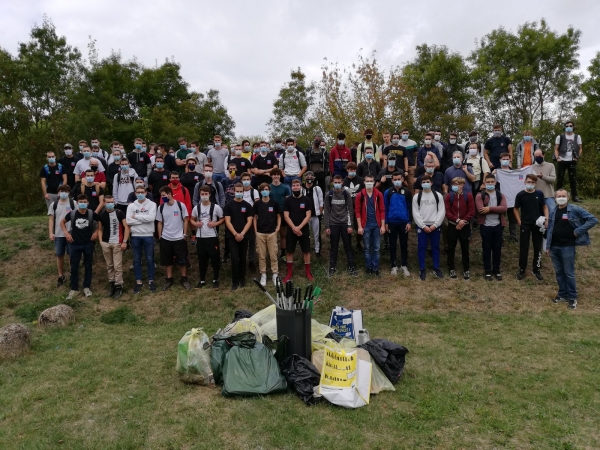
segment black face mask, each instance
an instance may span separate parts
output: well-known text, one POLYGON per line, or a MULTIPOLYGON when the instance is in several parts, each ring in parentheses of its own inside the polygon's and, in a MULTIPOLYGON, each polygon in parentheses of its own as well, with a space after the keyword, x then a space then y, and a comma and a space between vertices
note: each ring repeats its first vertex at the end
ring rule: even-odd
POLYGON ((365 135, 365 136, 367 140, 371 140, 372 139, 372 135, 370 134, 369 134, 365 135))
POLYGON ((293 191, 292 194, 295 195, 293 196, 297 198, 301 196, 301 191, 293 191))
POLYGON ((91 170, 95 172, 98 170, 98 166, 90 166, 91 170))

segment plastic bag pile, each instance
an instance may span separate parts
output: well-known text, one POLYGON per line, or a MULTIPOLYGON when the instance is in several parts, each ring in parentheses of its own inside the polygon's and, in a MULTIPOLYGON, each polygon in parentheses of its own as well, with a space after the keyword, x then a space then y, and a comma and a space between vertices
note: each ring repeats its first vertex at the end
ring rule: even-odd
POLYGON ((182 382, 209 386, 220 385, 224 396, 251 396, 273 394, 294 390, 306 405, 326 400, 334 404, 349 408, 357 408, 369 404, 371 394, 377 394, 383 391, 395 391, 394 385, 398 382, 403 372, 407 348, 384 339, 372 339, 357 347, 355 340, 338 336, 332 328, 312 319, 312 356, 310 361, 298 355, 288 355, 288 340, 285 336, 278 340, 277 333, 275 304, 252 315, 246 311, 236 311, 234 321, 221 329, 210 339, 201 328, 194 328, 186 333, 178 343, 176 369, 182 382))

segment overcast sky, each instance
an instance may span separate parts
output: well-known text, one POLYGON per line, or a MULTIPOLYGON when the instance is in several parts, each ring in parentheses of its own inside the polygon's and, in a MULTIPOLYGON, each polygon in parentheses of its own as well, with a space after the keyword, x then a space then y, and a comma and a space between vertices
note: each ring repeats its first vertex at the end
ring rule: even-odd
POLYGON ((193 90, 203 92, 212 88, 217 90, 236 123, 236 134, 265 134, 267 122, 271 115, 273 101, 292 70, 300 66, 310 79, 319 79, 324 58, 347 66, 356 61, 361 48, 364 56, 377 49, 378 59, 384 68, 404 63, 415 57, 415 47, 420 44, 443 44, 466 55, 476 46, 474 41, 500 26, 514 30, 524 22, 546 19, 550 27, 562 33, 571 24, 582 31, 579 56, 582 70, 586 69, 590 61, 600 49, 600 34, 598 27, 600 0, 505 0, 501 1, 469 0, 456 1, 438 0, 403 1, 399 0, 327 0, 255 1, 227 0, 215 1, 193 0, 27 0, 23 1, 0 0, 0 45, 15 54, 18 43, 27 41, 31 26, 42 21, 45 12, 56 26, 58 34, 66 36, 68 43, 79 48, 87 59, 88 35, 97 41, 96 47, 101 58, 115 50, 120 51, 125 59, 135 57, 148 66, 172 57, 181 64, 183 76, 193 90))

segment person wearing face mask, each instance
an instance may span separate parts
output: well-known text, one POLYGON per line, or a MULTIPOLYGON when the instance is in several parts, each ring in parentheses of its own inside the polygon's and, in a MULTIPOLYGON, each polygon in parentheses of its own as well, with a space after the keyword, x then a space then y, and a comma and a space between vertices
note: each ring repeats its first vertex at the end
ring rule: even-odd
POLYGON ((126 213, 129 202, 129 195, 133 192, 135 192, 135 181, 137 174, 134 169, 130 168, 128 159, 122 158, 120 161, 120 171, 114 176, 113 183, 113 189, 112 194, 115 200, 116 208, 126 213))
POLYGON ((467 143, 466 148, 470 148, 468 144, 475 144, 477 145, 478 153, 479 156, 483 157, 483 149, 481 143, 479 142, 479 138, 477 130, 473 130, 469 132, 469 139, 467 143))
POLYGON ((242 152, 241 156, 246 159, 252 161, 253 158, 255 154, 254 150, 255 148, 260 149, 260 144, 259 146, 256 142, 253 147, 250 142, 246 139, 244 139, 241 144, 242 148, 242 152))
MULTIPOLYGON (((191 214, 192 209, 192 205, 191 196, 188 190, 181 184, 180 179, 180 174, 177 172, 171 172, 169 177, 170 179, 170 184, 167 186, 171 188, 173 198, 178 201, 185 205, 188 212, 188 215, 191 214)), ((196 186, 200 185, 202 183, 198 183, 196 186)))
POLYGON ((453 156, 455 152, 461 152, 461 158, 464 159, 465 155, 464 149, 457 142, 457 134, 453 132, 449 134, 449 143, 447 144, 443 143, 443 150, 442 157, 440 163, 440 169, 443 174, 449 168, 453 166, 453 156))
POLYGON ((224 209, 224 213, 226 228, 226 239, 230 240, 229 245, 231 255, 232 277, 232 291, 245 287, 246 261, 246 257, 249 241, 249 236, 254 233, 253 225, 254 211, 252 205, 243 200, 244 194, 244 186, 240 183, 235 186, 235 196, 234 201, 228 203, 224 209))
MULTIPOLYGON (((84 175, 83 175, 90 167, 93 159, 98 163, 98 158, 92 158, 92 152, 88 146, 83 146, 82 151, 83 158, 79 160, 76 164, 74 171, 75 177, 75 181, 79 182, 84 175)), ((105 172, 104 165, 100 164, 97 164, 98 166, 97 172, 105 172)))
POLYGON ((195 187, 198 182, 204 180, 204 175, 200 173, 196 170, 197 166, 197 159, 191 152, 186 159, 187 164, 184 173, 180 173, 180 181, 183 186, 190 192, 194 192, 195 187))
POLYGON ((556 159, 558 167, 558 176, 557 189, 562 189, 565 173, 567 170, 570 184, 572 201, 577 202, 583 201, 577 195, 577 181, 576 177, 577 161, 582 157, 582 143, 581 136, 573 133, 574 125, 572 121, 565 122, 565 133, 556 137, 555 143, 554 158, 556 159))
MULTIPOLYGON (((259 201, 261 197, 258 190, 253 188, 251 184, 251 177, 249 173, 245 172, 241 174, 241 181, 243 188, 243 200, 252 206, 259 201)), ((256 270, 256 235, 252 233, 248 235, 248 255, 247 259, 248 263, 248 270, 253 274, 256 270)))
POLYGON ((517 273, 517 279, 522 280, 525 276, 530 240, 533 242, 533 274, 538 281, 542 281, 541 267, 543 238, 543 232, 547 229, 549 212, 545 203, 544 194, 540 191, 536 189, 537 176, 533 174, 528 174, 525 179, 525 189, 517 194, 514 205, 514 214, 516 221, 520 228, 519 251, 519 265, 520 269, 517 273), (539 225, 540 218, 543 218, 543 231, 539 225))
POLYGON ((160 195, 159 193, 161 188, 169 184, 170 171, 165 169, 164 157, 156 155, 155 160, 155 167, 148 177, 148 185, 149 191, 152 195, 154 201, 158 205, 160 201, 160 195))
MULTIPOLYGON (((271 172, 272 182, 270 185, 270 198, 277 202, 279 205, 280 215, 283 216, 284 199, 291 195, 291 188, 280 181, 284 178, 283 172, 279 169, 275 169, 271 172)), ((280 259, 284 262, 286 262, 286 246, 287 224, 282 216, 279 232, 280 245, 279 243, 280 253, 280 259)))
POLYGON ((284 148, 284 144, 282 143, 282 139, 278 138, 276 138, 274 142, 275 142, 274 147, 271 151, 271 152, 279 161, 280 156, 284 153, 285 149, 284 148))
POLYGON ((490 173, 489 165, 486 160, 479 155, 478 147, 476 143, 470 143, 467 147, 467 157, 465 161, 465 165, 472 168, 475 180, 472 184, 472 192, 474 195, 481 189, 483 189, 483 181, 486 175, 490 173))
POLYGON ((186 160, 189 167, 189 157, 192 156, 194 157, 196 161, 195 170, 197 173, 202 174, 204 169, 204 167, 207 162, 207 156, 202 152, 198 141, 191 141, 190 147, 191 153, 187 156, 186 160))
POLYGON ((484 189, 476 195, 475 202, 475 206, 478 213, 477 219, 480 227, 480 233, 482 240, 482 245, 483 263, 486 281, 492 281, 492 274, 498 281, 502 281, 502 276, 500 267, 503 236, 503 229, 506 225, 506 221, 505 214, 507 210, 507 201, 505 196, 498 190, 496 190, 496 180, 493 174, 487 174, 484 179, 484 189))
POLYGON ((127 248, 127 243, 129 239, 130 229, 127 223, 125 213, 115 208, 115 201, 113 195, 105 195, 105 209, 99 214, 98 229, 98 234, 101 238, 100 243, 105 261, 107 266, 109 285, 109 291, 108 296, 117 299, 121 297, 123 292, 123 269, 122 265, 123 253, 127 248))
MULTIPOLYGON (((260 151, 261 143, 256 142, 253 144, 252 153, 249 157, 246 158, 251 162, 252 163, 253 163, 255 158, 260 154, 260 151)), ((244 156, 244 152, 242 152, 242 156, 244 156)))
POLYGON ((346 135, 340 131, 337 136, 337 142, 335 146, 330 149, 329 156, 329 166, 330 176, 340 175, 343 177, 347 177, 347 172, 346 168, 348 163, 353 161, 351 151, 345 144, 346 135))
POLYGON ((100 185, 100 184, 94 181, 94 172, 90 169, 85 172, 82 181, 75 186, 71 194, 74 199, 81 194, 85 194, 88 200, 88 208, 97 213, 101 211, 104 205, 104 190, 100 185))
POLYGON ((222 139, 220 135, 215 135, 213 139, 213 148, 209 150, 207 154, 208 162, 212 164, 213 168, 213 180, 216 182, 220 182, 226 176, 224 168, 225 160, 229 155, 228 150, 222 146, 222 139))
POLYGON ((315 184, 316 179, 315 175, 311 170, 305 173, 305 183, 302 189, 302 195, 303 195, 312 199, 311 218, 309 222, 309 227, 312 231, 314 240, 314 246, 316 257, 321 258, 320 248, 321 250, 321 222, 323 215, 324 206, 323 201, 323 192, 321 188, 315 184))
POLYGON ((381 236, 385 234, 386 230, 385 225, 385 210, 383 196, 381 192, 374 187, 375 184, 373 175, 367 175, 364 179, 365 189, 358 193, 355 199, 354 209, 358 224, 358 234, 363 236, 364 250, 366 269, 366 274, 371 275, 380 276, 380 246, 381 236))
MULTIPOLYGON (((136 192, 139 187, 146 189, 146 197, 149 201, 155 201, 154 195, 147 190, 145 186, 143 177, 137 176, 134 181, 134 192, 130 193, 128 197, 128 204, 135 202, 137 198, 136 192)), ((159 204, 160 196, 159 192, 157 201, 155 203, 159 204)))
POLYGON ((326 233, 330 238, 330 251, 329 276, 332 277, 336 271, 339 243, 340 237, 342 240, 348 265, 347 269, 350 275, 356 277, 358 274, 355 265, 354 254, 352 249, 351 238, 353 227, 353 218, 354 216, 352 196, 343 188, 343 178, 339 175, 335 175, 333 179, 333 189, 327 192, 324 207, 324 225, 326 233))
POLYGON ((472 167, 463 164, 463 155, 461 151, 458 150, 453 153, 452 158, 453 166, 447 169, 444 174, 444 186, 443 191, 444 195, 449 192, 452 181, 456 177, 465 179, 465 183, 463 188, 466 193, 472 193, 472 185, 476 180, 472 167))
POLYGON ((144 187, 138 187, 136 190, 136 201, 128 205, 126 212, 126 222, 130 226, 131 238, 131 245, 133 256, 134 275, 136 282, 132 293, 136 294, 140 293, 142 288, 142 253, 144 253, 146 261, 148 280, 148 287, 151 292, 156 291, 156 286, 154 280, 155 273, 154 254, 154 233, 157 210, 156 203, 149 201, 146 197, 146 191, 144 187))
MULTIPOLYGON (((53 241, 54 245, 58 275, 57 288, 61 287, 65 283, 64 268, 64 257, 65 253, 69 254, 70 243, 67 242, 59 221, 64 217, 69 215, 75 208, 75 204, 70 196, 70 189, 68 185, 60 185, 57 190, 58 199, 50 204, 47 215, 49 216, 48 228, 50 241, 53 241)), ((67 220, 66 226, 67 231, 70 231, 71 222, 67 220)))
POLYGON ((94 231, 94 222, 99 222, 99 216, 88 207, 88 200, 85 194, 79 194, 77 197, 77 209, 73 210, 63 218, 60 223, 63 233, 66 239, 70 244, 70 266, 71 270, 70 279, 70 291, 66 300, 71 300, 78 294, 79 288, 79 271, 82 255, 84 262, 84 275, 83 290, 86 297, 90 297, 92 293, 90 289, 92 281, 92 270, 94 243, 97 237, 97 231, 94 231), (70 231, 66 227, 67 220, 71 224, 70 231))
POLYGON ((441 227, 445 217, 445 204, 442 195, 432 190, 431 177, 426 173, 422 178, 421 183, 422 191, 413 196, 412 208, 412 212, 415 224, 417 228, 418 246, 418 258, 420 270, 420 279, 425 282, 426 276, 425 256, 428 243, 431 245, 433 265, 433 275, 437 278, 444 278, 443 274, 440 269, 440 249, 441 227))
POLYGON ((379 191, 384 192, 394 186, 392 179, 394 174, 401 173, 403 176, 405 172, 400 168, 398 168, 397 159, 395 153, 389 153, 387 159, 387 163, 386 167, 379 172, 376 177, 376 187, 379 191))
POLYGON ((363 178, 367 175, 372 175, 375 179, 381 171, 381 166, 379 162, 375 160, 375 153, 372 147, 368 146, 365 149, 364 160, 358 164, 357 171, 357 175, 363 178))
MULTIPOLYGON (((364 182, 362 178, 356 175, 357 165, 354 161, 347 164, 348 175, 343 181, 343 187, 350 195, 354 206, 354 204, 357 193, 364 189, 364 182)), ((363 253, 362 240, 362 235, 357 234, 356 248, 359 252, 363 253)), ((358 224, 355 213, 352 217, 352 225, 354 230, 357 231, 358 229, 358 224)))
POLYGON ((382 151, 373 141, 374 132, 372 128, 367 128, 364 132, 365 141, 359 144, 357 148, 357 164, 361 163, 365 158, 367 148, 372 148, 374 155, 373 159, 378 162, 382 163, 382 151))
POLYGON ((403 186, 403 175, 398 172, 393 174, 392 180, 393 186, 385 191, 384 196, 386 230, 389 234, 389 242, 391 269, 391 275, 395 276, 398 274, 397 257, 397 242, 400 241, 401 259, 401 265, 400 269, 405 277, 409 277, 410 273, 408 269, 408 235, 411 229, 412 215, 412 195, 408 189, 403 186))
MULTIPOLYGON (((70 186, 74 186, 76 181, 75 178, 75 168, 79 158, 74 155, 72 144, 66 143, 63 149, 65 155, 58 159, 58 163, 61 164, 64 174, 66 174, 67 180, 66 184, 70 186)), ((79 155, 79 153, 76 154, 79 155)))
POLYGON ((99 139, 95 137, 90 139, 91 147, 92 151, 97 151, 99 155, 96 155, 106 161, 108 160, 109 154, 101 148, 99 139))
POLYGON ((220 252, 219 233, 218 226, 224 223, 223 211, 220 206, 210 200, 210 189, 207 185, 200 188, 200 203, 193 209, 190 222, 192 226, 196 228, 196 244, 199 267, 200 280, 195 288, 200 289, 206 286, 206 275, 209 261, 211 262, 213 273, 213 278, 212 285, 213 289, 219 289, 219 277, 221 264, 220 257, 220 252))
POLYGON ((408 164, 406 174, 405 182, 408 187, 414 195, 414 188, 416 167, 417 153, 419 148, 417 144, 413 139, 409 139, 409 132, 408 128, 403 128, 401 132, 399 145, 404 148, 404 154, 408 164))
POLYGON ((470 273, 469 244, 471 236, 471 221, 475 216, 475 209, 474 200, 472 194, 464 190, 465 183, 465 179, 461 177, 455 177, 451 182, 451 192, 444 198, 446 215, 448 222, 447 241, 447 261, 450 278, 457 278, 455 270, 455 253, 458 242, 460 242, 463 268, 463 277, 466 281, 470 279, 470 273))
MULTIPOLYGON (((434 161, 436 169, 440 167, 440 162, 441 156, 436 146, 433 145, 433 134, 427 133, 424 140, 424 146, 418 150, 417 155, 417 167, 424 167, 424 162, 427 157, 432 158, 434 161)), ((419 176, 420 172, 415 175, 419 176)))
POLYGON ((526 130, 523 134, 523 138, 517 145, 515 150, 517 167, 518 168, 526 167, 532 165, 534 162, 534 153, 539 147, 537 140, 533 139, 531 130, 526 130))
POLYGON ((115 175, 120 172, 120 162, 122 158, 122 154, 118 147, 115 147, 109 159, 110 162, 105 173, 107 185, 106 186, 106 192, 113 192, 113 184, 115 175))
POLYGON ((106 189, 107 181, 106 172, 99 172, 99 168, 101 164, 97 158, 92 157, 90 164, 90 168, 94 174, 94 182, 99 184, 100 188, 106 189))
POLYGON ((500 167, 500 158, 503 153, 508 153, 510 158, 509 161, 512 162, 513 158, 513 151, 511 139, 502 133, 502 126, 496 123, 493 127, 493 136, 486 141, 484 147, 484 157, 491 169, 500 167))
MULTIPOLYGON (((252 167, 252 162, 248 159, 245 158, 241 155, 243 154, 241 145, 237 144, 234 146, 233 156, 229 158, 226 162, 228 168, 229 163, 234 163, 236 166, 236 172, 239 174, 250 171, 252 167)), ((224 164, 224 170, 226 166, 224 164)))
POLYGON ((578 296, 576 285, 575 270, 576 247, 590 245, 589 230, 598 224, 598 219, 583 208, 568 202, 569 197, 567 191, 559 188, 556 192, 556 209, 551 213, 547 233, 546 252, 551 258, 554 268, 557 282, 559 289, 553 303, 568 302, 568 309, 576 309, 578 296))
POLYGON ((198 182, 194 188, 193 195, 192 205, 195 206, 200 202, 199 188, 203 186, 208 186, 211 192, 211 201, 219 205, 223 209, 226 203, 225 198, 224 188, 222 183, 215 180, 214 168, 211 163, 206 163, 204 171, 204 180, 198 182))
POLYGON ((40 171, 40 176, 42 190, 46 205, 48 208, 54 202, 58 201, 58 188, 60 185, 67 184, 67 176, 63 169, 63 165, 56 162, 56 158, 54 152, 47 152, 46 156, 47 162, 40 171))
POLYGON ((157 152, 156 156, 162 156, 164 159, 164 169, 169 172, 177 171, 177 166, 176 162, 175 153, 173 149, 167 149, 167 145, 164 143, 160 143, 157 147, 157 152))
POLYGON ((123 156, 123 153, 121 153, 120 143, 117 141, 113 141, 110 146, 111 152, 106 159, 107 165, 107 170, 108 172, 108 167, 115 162, 114 158, 114 154, 118 151, 120 156, 123 156))
POLYGON ((444 148, 441 142, 441 131, 436 131, 433 127, 428 130, 428 132, 432 137, 432 146, 434 146, 438 150, 440 157, 440 163, 441 161, 441 157, 443 156, 444 152, 444 148))
POLYGON ((143 177, 146 182, 148 175, 152 169, 152 163, 150 157, 143 149, 143 142, 141 138, 136 138, 134 141, 134 150, 126 156, 130 163, 130 167, 134 169, 138 175, 143 177))
POLYGON ((444 175, 440 172, 435 170, 435 163, 433 158, 426 158, 425 163, 425 173, 417 178, 414 187, 414 195, 415 195, 422 191, 421 183, 424 175, 428 175, 431 180, 431 189, 439 194, 443 194, 444 179, 444 175))
POLYGON ((187 162, 187 156, 192 152, 188 147, 187 143, 187 139, 184 137, 180 137, 178 140, 178 144, 179 148, 175 154, 177 170, 180 173, 184 173, 187 162))
POLYGON ((278 160, 269 150, 265 141, 261 141, 259 149, 259 153, 254 160, 252 164, 252 171, 259 186, 264 183, 270 184, 272 182, 271 173, 272 169, 278 168, 278 160))
POLYGON ((255 231, 260 273, 261 273, 260 284, 265 287, 267 283, 267 253, 269 256, 273 282, 274 286, 278 277, 278 256, 277 252, 278 242, 278 235, 281 223, 281 216, 278 202, 270 198, 270 185, 267 183, 262 183, 259 187, 261 195, 261 200, 254 203, 254 231, 255 231))
POLYGON ((553 185, 556 180, 556 173, 554 164, 545 161, 544 158, 543 151, 539 149, 534 152, 534 163, 532 166, 533 174, 537 176, 536 189, 540 190, 544 195, 546 205, 548 210, 550 214, 555 208, 554 189, 553 185))
POLYGON ((297 150, 294 144, 295 142, 293 138, 286 138, 286 149, 285 153, 281 155, 279 162, 279 166, 285 175, 284 182, 286 185, 291 186, 293 180, 301 180, 307 169, 306 160, 304 154, 297 150))
POLYGON ((390 144, 385 147, 383 151, 384 164, 383 169, 387 168, 390 155, 394 155, 395 157, 394 169, 400 169, 407 173, 409 167, 407 153, 405 148, 401 144, 401 139, 399 133, 392 134, 390 144))
POLYGON ((323 192, 326 188, 326 179, 329 168, 329 156, 327 150, 325 141, 322 140, 320 136, 317 136, 313 143, 313 148, 306 151, 306 158, 309 170, 314 173, 315 183, 323 192))
POLYGON ((283 217, 288 226, 286 237, 286 263, 287 271, 286 276, 283 281, 285 283, 293 278, 293 261, 296 245, 299 242, 303 257, 306 277, 310 282, 314 279, 311 272, 310 258, 311 254, 310 251, 309 222, 311 217, 312 199, 302 195, 302 187, 299 179, 292 180, 292 195, 288 197, 284 200, 283 217))

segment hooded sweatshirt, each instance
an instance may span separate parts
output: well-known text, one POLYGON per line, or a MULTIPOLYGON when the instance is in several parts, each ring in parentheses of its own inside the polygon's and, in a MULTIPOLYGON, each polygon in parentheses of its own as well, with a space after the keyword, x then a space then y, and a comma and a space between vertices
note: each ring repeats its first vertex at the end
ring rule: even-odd
POLYGON ((128 205, 126 216, 126 220, 131 229, 131 237, 146 237, 153 236, 154 230, 154 224, 157 209, 156 204, 152 201, 146 199, 141 204, 138 200, 128 205))

